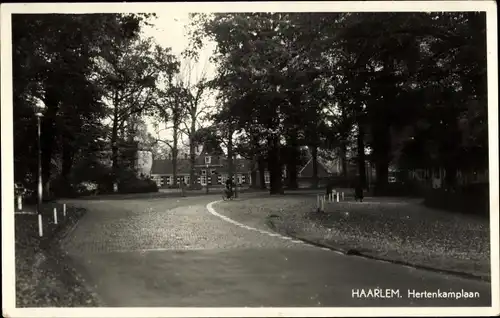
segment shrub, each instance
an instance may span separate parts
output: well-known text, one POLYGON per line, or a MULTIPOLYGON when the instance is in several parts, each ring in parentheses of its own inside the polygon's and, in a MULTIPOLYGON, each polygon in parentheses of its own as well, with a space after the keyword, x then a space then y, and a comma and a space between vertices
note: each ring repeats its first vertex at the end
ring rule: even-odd
POLYGON ((470 185, 459 187, 455 189, 429 189, 425 197, 424 204, 429 207, 441 209, 456 212, 484 216, 489 216, 489 184, 473 184, 470 185))
POLYGON ((408 181, 406 182, 401 182, 389 183, 385 185, 381 188, 380 186, 374 185, 373 190, 373 194, 376 196, 391 196, 400 197, 398 196, 412 197, 414 196, 421 197, 425 195, 425 190, 417 183, 412 182, 408 181))
POLYGON ((180 185, 178 184, 174 185, 168 185, 164 186, 164 188, 171 189, 179 189, 180 187, 180 185))
POLYGON ((193 190, 199 190, 203 189, 203 187, 200 183, 196 183, 191 186, 188 186, 188 189, 193 190))
POLYGON ((140 178, 135 175, 128 172, 122 174, 120 179, 118 183, 118 193, 141 193, 154 192, 158 192, 158 187, 155 181, 149 178, 140 178))

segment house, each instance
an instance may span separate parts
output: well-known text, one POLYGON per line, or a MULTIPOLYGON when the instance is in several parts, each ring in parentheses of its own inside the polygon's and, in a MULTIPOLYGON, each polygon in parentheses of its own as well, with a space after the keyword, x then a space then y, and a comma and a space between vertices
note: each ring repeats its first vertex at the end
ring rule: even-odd
MULTIPOLYGON (((204 147, 199 155, 195 157, 194 174, 196 179, 195 183, 204 186, 223 186, 229 176, 229 163, 227 158, 222 151, 213 150, 204 147)), ((151 176, 157 183, 159 187, 167 187, 174 184, 173 164, 172 159, 156 160, 152 161, 151 176)), ((233 160, 234 172, 233 181, 243 185, 251 185, 251 177, 252 165, 251 161, 245 159, 237 158, 233 160)), ((190 184, 190 173, 191 167, 190 160, 187 155, 183 158, 177 158, 177 184, 183 181, 187 184, 190 184)))
MULTIPOLYGON (((299 178, 312 178, 313 176, 313 163, 312 158, 299 170, 298 175, 299 178)), ((330 176, 331 176, 331 174, 329 170, 321 160, 318 160, 317 171, 318 174, 318 178, 326 178, 330 176)))
MULTIPOLYGON (((435 189, 440 188, 444 185, 444 180, 446 177, 446 171, 443 167, 436 169, 414 169, 409 171, 408 176, 410 180, 415 181, 421 184, 430 186, 435 189)), ((458 170, 456 176, 456 181, 458 185, 464 185, 482 183, 489 183, 489 172, 487 168, 483 170, 472 170, 466 171, 458 170)))

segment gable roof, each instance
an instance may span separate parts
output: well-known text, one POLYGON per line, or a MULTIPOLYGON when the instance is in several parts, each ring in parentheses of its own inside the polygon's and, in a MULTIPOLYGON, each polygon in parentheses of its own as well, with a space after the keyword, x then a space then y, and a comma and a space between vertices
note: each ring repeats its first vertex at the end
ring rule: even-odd
MULTIPOLYGON (((312 157, 306 164, 299 172, 299 176, 306 177, 313 176, 313 170, 312 157)), ((319 159, 318 161, 318 166, 317 164, 318 170, 318 177, 326 177, 330 175, 330 174, 324 165, 319 159)))
MULTIPOLYGON (((152 165, 151 174, 168 175, 173 175, 173 168, 172 159, 161 159, 163 160, 154 159, 152 165)), ((233 161, 234 167, 234 171, 240 173, 247 173, 251 171, 252 167, 251 161, 244 159, 236 159, 233 161)), ((209 168, 224 170, 228 168, 228 162, 227 158, 215 156, 213 157, 211 165, 209 165, 209 168)), ((180 157, 177 161, 177 174, 186 174, 190 173, 190 159, 180 159, 180 157)), ((200 169, 200 166, 204 166, 204 160, 202 156, 199 156, 195 161, 196 170, 200 169)))
MULTIPOLYGON (((173 168, 172 159, 154 159, 152 165, 151 174, 173 174, 173 168)), ((190 169, 190 166, 189 159, 179 159, 181 158, 177 159, 177 173, 189 173, 190 169)))

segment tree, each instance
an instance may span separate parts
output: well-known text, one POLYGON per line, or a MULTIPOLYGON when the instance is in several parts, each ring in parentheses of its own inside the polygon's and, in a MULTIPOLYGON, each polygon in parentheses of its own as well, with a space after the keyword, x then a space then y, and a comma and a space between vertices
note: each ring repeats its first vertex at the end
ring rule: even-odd
POLYGON ((100 102, 101 91, 91 80, 95 58, 112 42, 135 36, 139 30, 142 22, 149 17, 142 15, 127 14, 55 15, 14 15, 12 23, 13 33, 13 51, 14 125, 16 140, 16 180, 20 181, 28 178, 27 182, 32 184, 36 163, 34 153, 35 149, 30 142, 23 141, 33 140, 35 123, 33 115, 36 103, 41 101, 46 105, 42 126, 42 167, 45 193, 47 193, 53 172, 52 163, 62 150, 63 169, 61 170, 65 180, 78 154, 84 154, 96 144, 95 139, 103 130, 100 120, 103 115, 103 106, 100 102))
POLYGON ((122 138, 128 119, 135 115, 141 115, 153 108, 157 103, 157 84, 161 75, 168 78, 178 70, 178 64, 174 56, 170 52, 169 48, 163 48, 153 43, 151 39, 134 39, 126 41, 117 42, 105 52, 99 62, 99 72, 96 80, 101 86, 105 94, 105 100, 109 106, 112 129, 110 139, 111 145, 113 173, 117 176, 120 168, 119 157, 119 132, 122 131, 122 138))
MULTIPOLYGON (((419 150, 432 156, 422 161, 434 165, 446 165, 448 183, 452 185, 459 157, 465 155, 473 161, 471 146, 452 144, 448 140, 467 139, 464 129, 468 126, 464 114, 475 114, 476 120, 485 122, 485 14, 471 13, 319 13, 304 14, 284 13, 225 13, 209 15, 194 15, 192 38, 194 48, 202 46, 205 37, 217 43, 215 61, 218 65, 217 88, 228 96, 228 112, 239 130, 267 142, 267 157, 271 178, 271 193, 280 193, 281 164, 286 164, 292 176, 289 181, 292 187, 297 145, 308 145, 312 153, 315 181, 317 186, 317 149, 340 149, 345 172, 347 149, 356 148, 360 183, 366 186, 365 157, 366 148, 372 148, 369 159, 375 163, 377 174, 377 190, 383 191, 387 184, 389 166, 403 157, 399 156, 401 145, 415 148, 415 136, 410 136, 410 131, 420 131, 423 123, 427 131, 419 150), (356 135, 355 147, 350 147, 352 133, 356 135), (480 100, 475 107, 470 100, 480 100), (284 151, 289 155, 282 161, 284 151)), ((476 136, 485 142, 484 130, 476 136)), ((485 158, 483 150, 480 157, 485 158)))
POLYGON ((184 106, 186 113, 181 131, 189 140, 190 177, 190 187, 194 187, 195 181, 195 171, 196 145, 195 138, 197 130, 201 127, 201 118, 207 114, 211 105, 206 103, 206 98, 209 92, 207 81, 207 65, 206 62, 200 74, 193 74, 194 64, 198 61, 195 59, 186 59, 183 70, 179 75, 177 79, 177 82, 182 93, 181 101, 184 106))

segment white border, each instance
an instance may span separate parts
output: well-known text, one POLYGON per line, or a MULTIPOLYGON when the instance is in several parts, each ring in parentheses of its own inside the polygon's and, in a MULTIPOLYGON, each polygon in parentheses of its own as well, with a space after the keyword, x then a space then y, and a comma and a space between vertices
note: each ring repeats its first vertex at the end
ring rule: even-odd
POLYGON ((492 1, 361 1, 323 2, 218 2, 164 3, 60 3, 1 4, 1 27, 1 105, 2 193, 2 279, 3 315, 13 317, 152 317, 156 316, 173 317, 245 317, 312 316, 322 317, 339 316, 461 316, 497 315, 499 311, 499 263, 498 166, 498 80, 497 25, 496 2, 492 1), (488 100, 490 199, 491 254, 492 266, 491 270, 493 307, 467 308, 155 308, 36 308, 31 309, 15 308, 14 247, 14 214, 7 211, 14 211, 13 184, 12 75, 11 28, 11 13, 78 13, 149 12, 167 11, 178 12, 243 12, 247 11, 296 12, 318 12, 322 11, 339 12, 384 12, 389 10, 394 12, 415 11, 487 11, 488 100))

